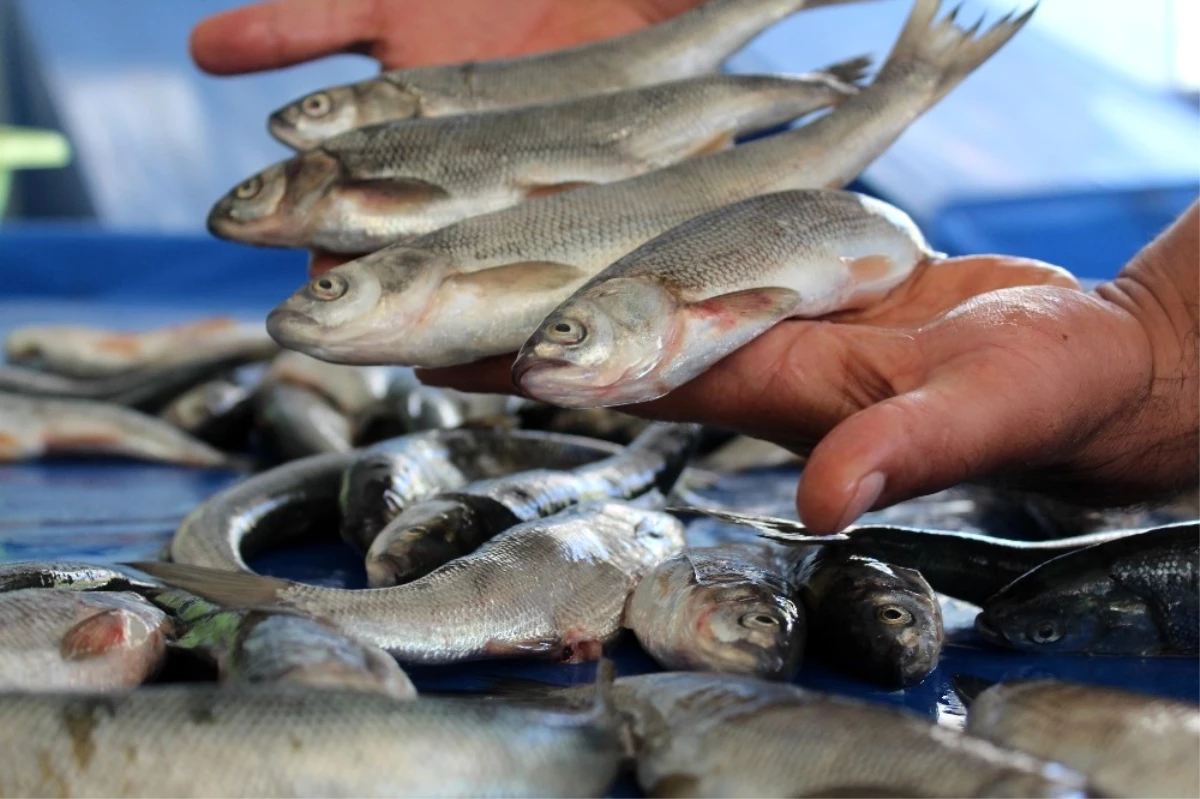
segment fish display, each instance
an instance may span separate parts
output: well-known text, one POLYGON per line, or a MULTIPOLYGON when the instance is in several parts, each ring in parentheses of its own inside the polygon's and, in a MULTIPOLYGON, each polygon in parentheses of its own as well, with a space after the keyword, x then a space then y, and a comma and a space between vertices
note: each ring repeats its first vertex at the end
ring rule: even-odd
POLYGON ((1049 654, 1156 656, 1194 656, 1200 653, 1200 525, 1194 522, 1167 526, 1122 537, 1055 557, 1021 576, 987 600, 976 620, 976 630, 991 642, 1006 647, 1049 654))
POLYGON ((452 116, 474 112, 549 103, 673 81, 714 72, 732 54, 772 24, 805 9, 850 2, 854 0, 708 0, 704 5, 658 24, 628 34, 564 49, 512 58, 394 70, 365 81, 316 91, 272 113, 267 126, 276 139, 303 151, 348 130, 387 120, 452 116))
POLYGON ((807 627, 804 610, 797 598, 800 587, 793 582, 786 553, 771 545, 749 543, 690 549, 657 565, 637 586, 630 598, 624 625, 631 629, 644 649, 665 669, 712 671, 787 681, 799 667, 804 651, 807 627))
POLYGON ((0 393, 0 462, 17 461, 63 454, 112 455, 157 462, 207 468, 236 468, 237 462, 221 452, 154 417, 118 405, 80 400, 65 400, 0 393))
POLYGON ((890 57, 873 82, 826 115, 805 126, 624 181, 531 200, 509 209, 465 220, 409 242, 388 247, 319 275, 269 314, 268 331, 283 346, 330 362, 438 367, 471 362, 487 356, 515 352, 557 305, 606 267, 649 240, 696 216, 763 193, 844 185, 857 176, 915 120, 1009 40, 1030 16, 1003 19, 982 33, 958 27, 951 16, 936 22, 939 0, 918 0, 890 57))
POLYGON ((1200 795, 1200 763, 1195 755, 1200 749, 1200 709, 1196 705, 1114 689, 1042 679, 992 684, 970 699, 966 732, 997 744, 1063 764, 1087 776, 1091 786, 1102 795, 1116 797, 1179 797, 1200 795))
POLYGON ((309 389, 293 385, 278 384, 261 387, 256 397, 257 414, 261 425, 270 430, 285 459, 292 460, 322 453, 346 452, 352 449, 353 426, 350 419, 331 405, 320 395, 309 389))
POLYGON ((657 564, 683 548, 683 526, 670 515, 617 503, 589 503, 507 529, 478 549, 407 585, 365 590, 332 589, 254 575, 173 564, 139 563, 135 567, 169 584, 229 607, 283 608, 324 618, 353 639, 385 649, 404 663, 442 663, 519 656, 574 662, 598 659, 604 646, 619 634, 625 602, 639 580, 657 564))
POLYGON ((600 273, 553 311, 523 346, 513 366, 513 380, 527 396, 570 407, 612 406, 653 400, 689 381, 786 318, 815 318, 838 311, 870 306, 936 256, 910 217, 887 203, 853 192, 816 189, 761 195, 699 216, 647 242, 600 273))
POLYGON ((379 533, 367 552, 366 565, 369 583, 374 587, 387 587, 422 577, 456 557, 467 554, 502 531, 520 523, 547 517, 575 504, 610 499, 633 499, 652 491, 668 493, 683 470, 699 438, 699 426, 659 424, 649 428, 617 455, 568 470, 532 470, 476 482, 456 491, 440 493, 407 507, 379 533))
POLYGON ((812 74, 795 76, 718 74, 558 103, 453 117, 371 125, 325 140, 313 150, 274 165, 242 182, 217 202, 208 218, 208 228, 217 236, 249 244, 315 248, 334 253, 360 254, 431 232, 460 220, 510 207, 529 198, 638 176, 694 156, 727 148, 738 135, 779 125, 851 97, 868 60, 859 59, 812 74))
POLYGON ((0 691, 114 690, 139 685, 159 670, 165 656, 166 637, 172 626, 166 615, 134 594, 123 592, 99 592, 33 588, 0 592, 0 691))

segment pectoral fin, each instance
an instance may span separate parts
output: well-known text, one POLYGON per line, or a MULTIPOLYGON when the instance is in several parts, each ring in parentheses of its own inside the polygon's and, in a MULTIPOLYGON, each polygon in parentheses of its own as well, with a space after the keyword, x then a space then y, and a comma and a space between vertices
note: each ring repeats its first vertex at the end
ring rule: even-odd
POLYGON ((528 261, 510 264, 474 272, 455 274, 447 280, 457 290, 478 292, 483 294, 521 292, 534 293, 558 289, 583 279, 585 275, 581 269, 567 264, 552 262, 528 261))
POLYGON ((113 609, 100 612, 87 618, 73 626, 64 636, 61 643, 61 652, 64 658, 71 660, 79 660, 102 655, 112 649, 125 643, 128 639, 129 629, 125 612, 117 609, 113 609))
POLYGON ((340 195, 365 207, 384 208, 405 208, 424 205, 449 198, 450 194, 444 188, 425 181, 409 178, 353 180, 341 184, 337 190, 340 195))
POLYGON ((687 306, 687 311, 694 321, 704 323, 721 330, 747 325, 772 324, 787 317, 799 303, 800 295, 791 289, 767 287, 746 290, 718 296, 687 306))

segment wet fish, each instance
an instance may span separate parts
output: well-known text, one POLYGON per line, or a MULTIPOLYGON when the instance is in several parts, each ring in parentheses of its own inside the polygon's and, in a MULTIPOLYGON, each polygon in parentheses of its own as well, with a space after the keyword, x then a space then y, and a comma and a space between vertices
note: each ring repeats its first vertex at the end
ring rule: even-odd
POLYGON ((163 591, 152 594, 152 602, 173 614, 176 621, 176 635, 172 646, 200 654, 217 665, 221 682, 229 684, 286 685, 371 691, 405 699, 416 697, 416 689, 392 657, 381 650, 352 641, 321 621, 297 614, 248 609, 225 610, 196 596, 178 591, 163 591))
POLYGON ((980 35, 957 27, 951 18, 935 23, 939 0, 919 0, 888 61, 872 84, 825 116, 801 128, 739 146, 727 152, 696 158, 637 178, 528 201, 512 208, 459 222, 404 245, 394 245, 319 275, 269 315, 268 330, 283 346, 334 362, 447 366, 516 351, 555 307, 607 266, 649 240, 699 215, 766 192, 844 185, 858 175, 915 120, 1014 35, 1030 17, 1006 18, 980 35))
POLYGON ((661 563, 640 582, 629 600, 624 625, 632 630, 642 646, 663 668, 722 672, 788 680, 799 667, 805 646, 807 622, 785 553, 779 548, 762 544, 729 544, 717 547, 690 549, 661 563))
POLYGON ((33 588, 56 589, 68 589, 78 591, 99 591, 103 590, 140 592, 160 585, 115 566, 72 562, 20 561, 0 564, 0 593, 33 588))
POLYGON ((332 406, 320 395, 309 389, 293 385, 276 384, 260 387, 255 400, 257 415, 261 426, 268 430, 284 458, 290 460, 323 453, 346 452, 352 449, 353 424, 347 416, 332 406))
POLYGON ((304 151, 333 136, 355 128, 387 120, 452 116, 466 113, 557 102, 682 79, 716 71, 728 57, 772 24, 804 9, 845 2, 849 0, 713 0, 698 8, 653 26, 632 33, 564 49, 520 57, 396 70, 362 82, 319 90, 272 113, 268 127, 277 140, 304 151))
POLYGON ((283 352, 272 360, 263 377, 262 386, 283 384, 304 388, 319 394, 341 413, 353 417, 365 413, 385 397, 394 378, 396 370, 378 367, 350 367, 328 363, 294 352, 283 352))
POLYGON ((653 400, 693 379, 786 318, 816 318, 833 312, 870 306, 936 257, 911 219, 892 205, 857 193, 832 190, 805 190, 761 195, 697 217, 649 241, 598 274, 551 313, 522 348, 511 370, 515 382, 527 396, 567 407, 612 406, 653 400))
POLYGON ((64 400, 0 393, 0 462, 25 460, 62 454, 116 455, 145 460, 189 466, 215 468, 232 468, 237 464, 230 457, 158 419, 117 405, 79 400, 64 400))
POLYGON ((649 426, 649 421, 608 409, 565 409, 542 403, 529 402, 516 410, 523 427, 597 438, 627 445, 649 426))
POLYGON ((227 378, 221 378, 195 386, 173 400, 157 415, 162 419, 207 443, 231 448, 245 443, 249 436, 253 417, 250 389, 238 382, 227 378))
POLYGON ((388 650, 402 662, 441 663, 518 656, 578 662, 599 658, 603 646, 618 635, 626 599, 640 578, 659 562, 682 550, 683 526, 667 514, 615 503, 596 503, 572 507, 554 516, 514 526, 474 551, 409 584, 382 589, 352 590, 325 588, 261 576, 171 564, 141 563, 134 566, 168 583, 227 606, 283 608, 323 618, 354 639, 388 650))
POLYGON ((231 190, 215 204, 208 218, 208 229, 219 237, 265 246, 305 247, 346 254, 369 253, 394 242, 407 240, 470 217, 510 207, 530 198, 634 177, 697 155, 726 149, 737 135, 777 126, 855 95, 851 81, 859 79, 870 61, 859 58, 821 72, 795 76, 718 74, 558 103, 460 116, 369 125, 326 140, 312 150, 266 168, 231 190))
POLYGON ((119 696, 30 694, 0 694, 0 750, 5 751, 6 767, 0 770, 0 796, 273 797, 604 796, 618 769, 618 748, 603 710, 577 715, 475 704, 453 699, 394 700, 359 691, 304 691, 258 686, 252 688, 172 685, 147 688, 119 696))
POLYGON ((122 592, 91 592, 45 588, 31 588, 0 593, 0 691, 111 690, 138 685, 155 674, 163 662, 170 623, 166 615, 134 594, 122 592))
POLYGON ((1200 711, 1197 705, 1113 689, 1041 679, 1001 683, 986 689, 970 702, 966 729, 968 733, 1050 761, 1059 762, 1086 775, 1100 795, 1116 797, 1180 797, 1200 795, 1200 711))
POLYGON ((340 532, 343 540, 360 551, 366 552, 379 533, 406 508, 440 492, 460 489, 475 481, 535 469, 570 469, 620 453, 620 448, 598 441, 569 436, 530 431, 495 432, 483 430, 458 430, 409 435, 383 442, 372 447, 345 470, 339 501, 342 516, 340 532))
POLYGON ((1137 656, 1197 655, 1200 651, 1200 524, 1186 523, 1144 532, 1071 552, 1047 561, 1009 584, 986 602, 976 621, 976 629, 989 640, 1004 647, 1050 654, 1124 655, 1137 656))
POLYGON ((192 361, 199 357, 241 352, 247 361, 269 358, 277 349, 261 324, 244 324, 228 317, 215 317, 142 332, 120 332, 102 328, 52 325, 23 327, 11 332, 4 343, 8 362, 33 367, 54 374, 78 378, 108 377, 150 366, 192 361))
POLYGON ((508 527, 548 516, 578 503, 611 499, 632 499, 653 490, 669 492, 693 451, 699 436, 698 426, 658 424, 647 429, 622 452, 605 459, 567 470, 537 469, 480 481, 454 491, 440 493, 407 507, 377 535, 366 556, 367 579, 374 588, 394 585, 416 579, 461 555, 468 553, 508 527))
POLYGON ((933 590, 919 572, 842 552, 839 546, 829 546, 812 553, 801 563, 797 577, 808 616, 811 651, 853 674, 888 688, 903 688, 921 683, 937 665, 945 638, 940 604, 933 590))

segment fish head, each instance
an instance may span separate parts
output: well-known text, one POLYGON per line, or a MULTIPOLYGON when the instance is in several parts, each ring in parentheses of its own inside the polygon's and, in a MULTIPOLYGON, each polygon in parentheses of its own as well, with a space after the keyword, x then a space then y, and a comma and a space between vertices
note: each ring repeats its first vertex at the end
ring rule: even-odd
POLYGON ((473 548, 464 541, 477 543, 486 538, 486 524, 467 502, 449 498, 443 499, 436 497, 410 506, 383 529, 369 548, 365 562, 369 585, 377 589, 410 582, 425 575, 473 548))
POLYGON ((669 351, 676 329, 675 301, 670 293, 658 282, 614 277, 582 290, 547 317, 521 350, 513 366, 513 381, 530 397, 564 407, 591 407, 617 405, 645 399, 656 380, 657 370, 669 351))
POLYGON ((254 245, 291 247, 307 243, 310 211, 342 172, 338 160, 323 153, 312 153, 275 164, 249 178, 233 188, 214 205, 207 218, 207 229, 217 237, 254 245))
POLYGON ((326 139, 362 126, 391 119, 404 119, 420 116, 420 102, 418 96, 400 84, 384 79, 372 79, 357 83, 324 89, 305 96, 273 112, 268 119, 268 129, 275 138, 287 145, 299 150, 311 150, 326 139))
POLYGON ((417 339, 420 320, 449 265, 449 259, 432 252, 396 247, 391 247, 339 266, 312 279, 267 316, 267 331, 280 345, 332 363, 356 364, 404 363, 405 347, 417 339))
POLYGON ((684 613, 690 622, 690 636, 705 667, 727 673, 752 675, 769 679, 789 679, 798 666, 803 654, 805 623, 802 607, 783 593, 767 585, 750 582, 725 583, 696 582, 688 598, 684 613))

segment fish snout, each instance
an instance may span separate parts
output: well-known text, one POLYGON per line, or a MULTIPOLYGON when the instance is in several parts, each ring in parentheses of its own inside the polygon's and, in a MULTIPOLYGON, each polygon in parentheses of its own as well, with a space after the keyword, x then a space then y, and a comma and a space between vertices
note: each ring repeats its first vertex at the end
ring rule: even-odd
POLYGON ((514 361, 511 371, 513 383, 523 391, 527 388, 526 381, 537 383, 536 377, 538 373, 544 373, 549 370, 555 370, 570 365, 565 362, 547 357, 539 353, 536 347, 531 349, 523 349, 514 361))
POLYGON ((1001 644, 1005 643, 1005 638, 1000 632, 993 622, 988 616, 986 611, 981 611, 975 618, 974 626, 976 631, 987 640, 994 643, 1001 644))
POLYGON ((206 226, 209 233, 218 238, 228 239, 232 237, 231 226, 234 222, 231 216, 232 200, 226 195, 216 202, 210 211, 206 219, 206 226))
POLYGON ((394 586, 400 584, 403 580, 402 576, 408 573, 411 569, 406 558, 385 552, 368 556, 365 563, 368 579, 368 585, 373 588, 381 588, 394 586))

